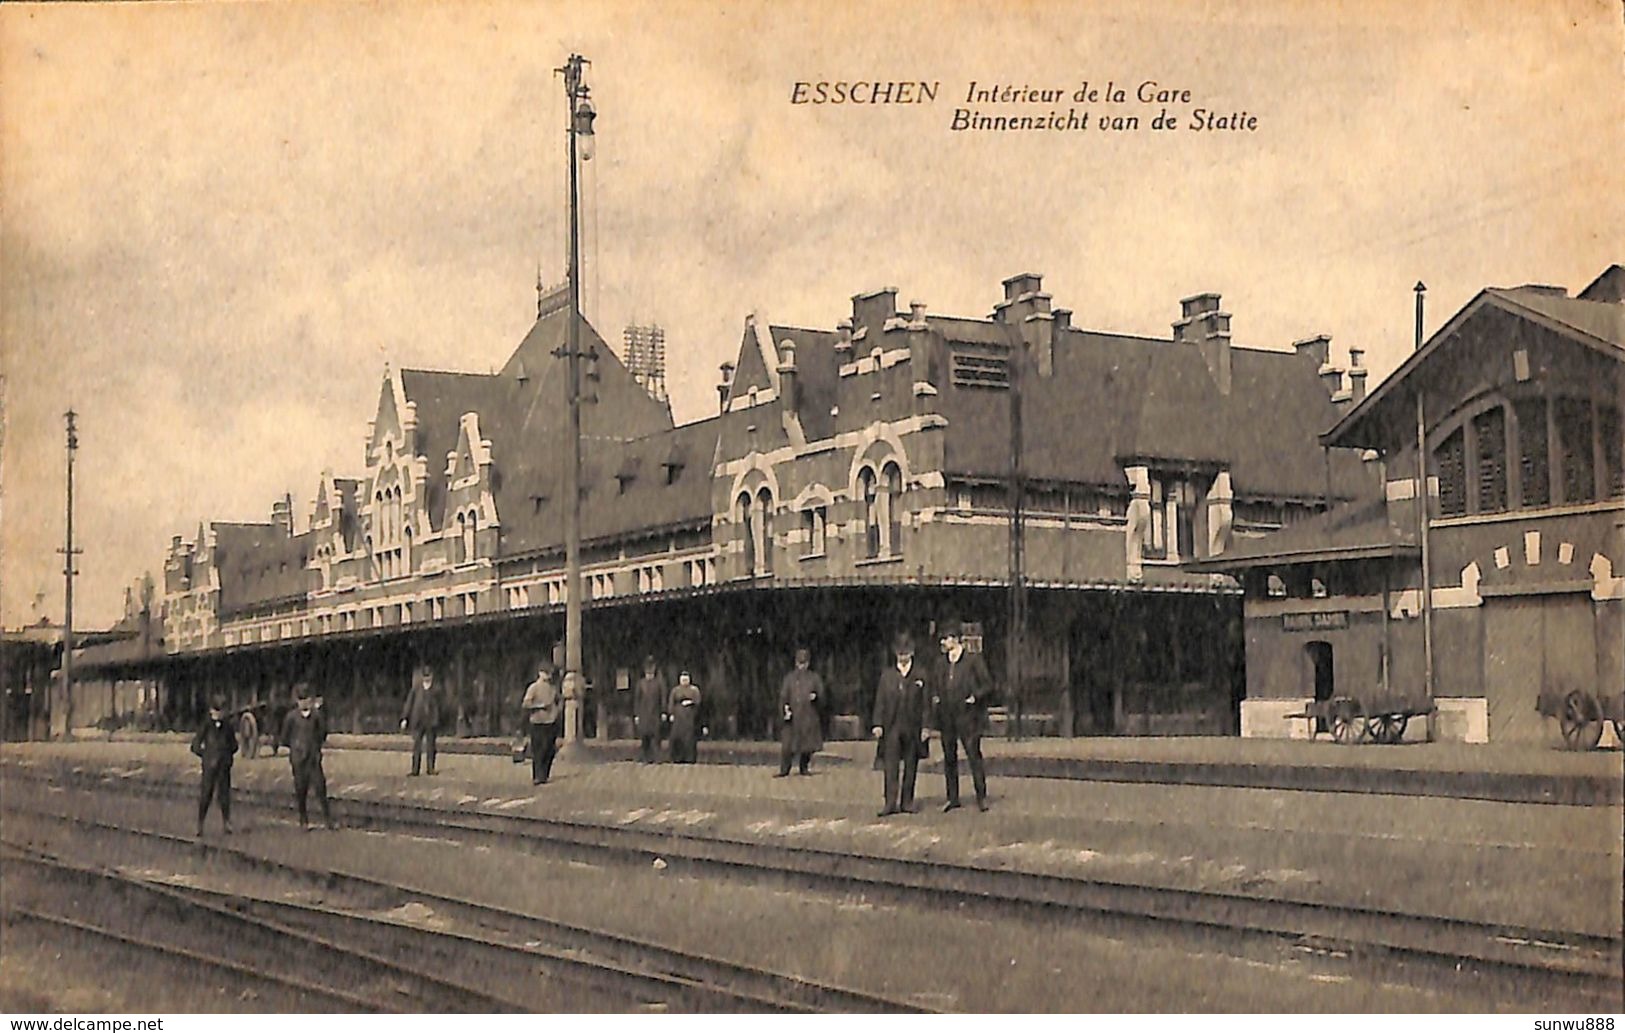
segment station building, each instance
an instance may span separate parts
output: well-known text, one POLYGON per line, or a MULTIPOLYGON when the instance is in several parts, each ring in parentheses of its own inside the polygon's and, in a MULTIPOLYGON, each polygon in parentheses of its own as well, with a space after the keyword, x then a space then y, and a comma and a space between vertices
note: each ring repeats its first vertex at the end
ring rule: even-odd
MULTIPOLYGON (((679 426, 647 377, 634 375, 585 321, 582 486, 586 735, 630 735, 630 690, 645 654, 654 654, 669 680, 686 668, 703 690, 702 720, 714 737, 771 735, 778 684, 798 643, 809 646, 830 690, 831 733, 860 735, 891 632, 906 627, 928 648, 942 619, 976 622, 993 671, 1003 671, 1013 457, 1021 454, 1023 567, 1028 613, 1020 697, 1043 730, 1058 734, 1235 734, 1243 686, 1240 594, 1229 577, 1181 568, 1359 497, 1370 466, 1317 438, 1363 393, 1364 369, 1333 366, 1326 337, 1308 339, 1291 351, 1234 347, 1218 294, 1187 297, 1166 339, 1081 329, 1029 273, 1007 279, 989 317, 938 316, 886 289, 860 294, 832 328, 799 328, 748 315, 735 361, 723 366, 716 415, 679 426)), ((564 579, 562 470, 567 445, 563 345, 570 317, 561 291, 540 298, 536 323, 496 374, 386 368, 356 471, 322 474, 303 530, 285 500, 264 524, 205 521, 191 539, 171 541, 163 577, 164 707, 182 724, 217 690, 239 703, 283 697, 301 679, 324 691, 339 730, 393 730, 413 666, 433 664, 450 694, 458 733, 499 735, 515 728, 523 685, 563 632, 564 579)))
MULTIPOLYGON (((1541 692, 1561 698, 1577 690, 1598 698, 1625 692, 1625 468, 1621 413, 1625 384, 1625 270, 1615 264, 1576 295, 1546 285, 1483 289, 1321 438, 1331 447, 1364 449, 1384 471, 1382 489, 1264 539, 1238 544, 1223 555, 1198 561, 1191 569, 1234 573, 1245 589, 1246 698, 1240 705, 1243 736, 1305 736, 1316 729, 1290 716, 1315 699, 1361 698, 1366 710, 1437 704, 1437 735, 1471 742, 1554 741, 1554 725, 1536 710, 1541 692), (1433 682, 1429 693, 1423 635, 1423 581, 1418 480, 1419 423, 1425 444, 1433 682)), ((1427 734, 1415 722, 1406 738, 1427 734)))

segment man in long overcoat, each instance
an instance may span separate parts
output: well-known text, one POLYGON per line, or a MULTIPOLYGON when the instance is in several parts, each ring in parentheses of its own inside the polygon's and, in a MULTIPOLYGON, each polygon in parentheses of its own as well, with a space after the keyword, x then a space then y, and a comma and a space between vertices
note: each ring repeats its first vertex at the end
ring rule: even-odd
POLYGON ((824 691, 820 675, 810 670, 810 650, 798 647, 795 654, 795 668, 784 677, 779 698, 781 727, 781 762, 777 777, 788 777, 793 757, 797 760, 799 775, 809 775, 811 756, 822 748, 823 742, 818 705, 824 691))
POLYGON ((670 747, 673 763, 692 764, 697 761, 697 749, 696 736, 701 695, 698 687, 693 684, 687 670, 681 672, 678 685, 673 688, 669 697, 667 709, 671 717, 671 730, 670 747))
POLYGON ((422 753, 427 752, 427 773, 431 776, 436 775, 436 741, 441 718, 441 693, 435 685, 433 669, 425 663, 420 669, 418 682, 412 686, 403 706, 401 727, 411 733, 412 745, 410 776, 419 776, 422 753))
POLYGON ((969 762, 978 809, 985 812, 988 808, 986 778, 980 744, 992 687, 991 679, 981 655, 966 652, 961 636, 961 627, 957 621, 949 621, 941 629, 941 639, 944 654, 940 672, 933 680, 932 702, 944 752, 943 767, 945 777, 947 801, 942 810, 949 811, 960 808, 958 765, 958 746, 963 744, 969 762))
POLYGON ((234 730, 225 718, 223 702, 217 697, 210 701, 208 718, 200 728, 190 746, 191 751, 201 759, 201 781, 196 833, 202 838, 204 830, 204 821, 212 800, 217 800, 226 835, 231 833, 231 781, 233 758, 239 748, 234 730))
POLYGON ((914 810, 914 796, 927 686, 925 674, 914 662, 914 644, 911 635, 902 631, 892 641, 895 664, 881 672, 876 697, 871 732, 879 739, 884 782, 884 809, 878 813, 881 817, 914 810))
POLYGON ((282 741, 288 746, 298 813, 301 827, 308 831, 307 796, 313 789, 318 798, 327 828, 337 828, 331 814, 322 764, 322 749, 327 732, 327 723, 319 700, 315 699, 308 685, 302 684, 296 688, 297 707, 286 714, 282 729, 282 741))
POLYGON ((640 740, 640 760, 647 764, 657 763, 661 736, 661 728, 668 691, 665 683, 658 673, 655 658, 649 655, 644 662, 644 670, 636 688, 634 720, 636 732, 640 740))

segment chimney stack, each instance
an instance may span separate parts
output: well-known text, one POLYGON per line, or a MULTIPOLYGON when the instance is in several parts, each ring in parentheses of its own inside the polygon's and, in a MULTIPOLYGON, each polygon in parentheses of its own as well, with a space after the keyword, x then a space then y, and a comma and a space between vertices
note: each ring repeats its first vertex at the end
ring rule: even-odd
POLYGON ((1350 365, 1348 373, 1351 400, 1356 406, 1366 396, 1366 380, 1369 371, 1363 366, 1363 358, 1364 350, 1359 348, 1350 348, 1350 365))
POLYGON ((721 380, 717 386, 719 397, 719 412, 726 413, 734 378, 735 366, 733 362, 725 362, 720 365, 721 380))
POLYGON ((896 308, 898 289, 894 287, 886 287, 852 296, 853 314, 852 318, 853 338, 866 342, 863 351, 879 346, 879 340, 888 321, 897 318, 896 308))
POLYGON ((1042 276, 1036 273, 1023 273, 1003 280, 1004 299, 994 307, 993 317, 996 321, 1015 327, 1027 349, 1032 355, 1039 376, 1050 376, 1053 372, 1054 319, 1051 309, 1051 295, 1042 291, 1042 276))
POLYGON ((291 496, 287 495, 277 500, 272 504, 271 523, 281 528, 287 535, 292 536, 292 515, 291 496))
POLYGON ((798 408, 796 350, 795 344, 788 338, 779 343, 781 358, 777 368, 780 383, 779 388, 780 401, 783 409, 787 414, 795 414, 798 408))
POLYGON ((1174 342, 1192 343, 1198 347, 1211 376, 1222 395, 1227 395, 1231 392, 1233 366, 1230 337, 1230 315, 1220 309, 1221 295, 1214 292, 1206 292, 1181 299, 1181 320, 1173 324, 1174 342))
POLYGON ((1293 343, 1293 347, 1296 354, 1311 359, 1318 370, 1329 361, 1330 336, 1322 334, 1302 339, 1293 343))

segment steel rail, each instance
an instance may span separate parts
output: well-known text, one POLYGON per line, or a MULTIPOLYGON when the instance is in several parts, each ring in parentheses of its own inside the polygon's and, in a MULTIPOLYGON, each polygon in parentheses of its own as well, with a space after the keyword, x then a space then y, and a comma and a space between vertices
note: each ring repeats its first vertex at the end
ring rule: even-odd
MULTIPOLYGON (((22 864, 44 870, 50 878, 66 876, 82 887, 110 888, 123 899, 133 894, 162 905, 185 920, 193 915, 203 920, 189 931, 194 935, 220 937, 245 954, 261 949, 267 957, 284 959, 295 957, 307 962, 325 960, 384 974, 392 980, 391 994, 372 996, 352 994, 334 987, 316 987, 325 995, 370 1010, 401 1012, 443 1011, 514 1012, 526 1009, 497 995, 456 983, 435 973, 269 919, 235 912, 183 889, 132 877, 119 871, 76 864, 58 856, 4 840, 9 865, 22 864)), ((284 978, 303 989, 315 985, 293 974, 262 970, 274 980, 284 978)), ((157 944, 156 940, 102 927, 103 932, 125 937, 127 943, 157 944)), ((59 924, 75 922, 89 929, 93 924, 55 914, 59 924)), ((200 957, 208 956, 189 948, 177 947, 176 951, 200 957)), ((237 961, 230 962, 245 971, 256 971, 237 961)), ((123 908, 111 912, 128 917, 123 908)))
MULTIPOLYGON (((731 962, 701 953, 674 949, 652 942, 486 904, 417 887, 332 868, 310 868, 217 843, 203 843, 171 833, 18 806, 8 800, 7 810, 103 832, 152 840, 176 848, 230 858, 253 867, 316 882, 328 888, 350 888, 395 897, 408 897, 460 915, 488 929, 494 926, 529 936, 541 931, 555 944, 552 949, 498 943, 435 929, 432 935, 458 939, 468 951, 522 953, 528 961, 545 960, 568 968, 589 979, 607 976, 623 990, 625 982, 641 983, 665 996, 686 998, 696 1011, 732 1010, 864 1013, 928 1013, 935 1010, 915 1003, 731 962)), ((214 897, 226 908, 270 909, 281 915, 321 915, 332 919, 383 926, 413 934, 428 932, 419 927, 307 904, 242 897, 190 887, 178 892, 214 897)))
MULTIPOLYGON (((581 856, 611 856, 646 864, 653 859, 747 877, 908 898, 925 897, 938 906, 953 904, 1024 910, 1079 912, 1181 925, 1203 932, 1267 937, 1305 943, 1316 949, 1372 952, 1377 955, 1557 978, 1616 992, 1620 987, 1621 937, 1305 901, 1281 900, 1241 894, 1152 886, 738 840, 631 829, 563 819, 503 814, 396 802, 338 798, 334 803, 352 825, 437 832, 449 836, 484 836, 509 849, 518 845, 581 856)), ((75 775, 73 782, 175 798, 191 794, 169 780, 75 775)), ((262 789, 237 792, 251 805, 286 811, 288 803, 262 789)))

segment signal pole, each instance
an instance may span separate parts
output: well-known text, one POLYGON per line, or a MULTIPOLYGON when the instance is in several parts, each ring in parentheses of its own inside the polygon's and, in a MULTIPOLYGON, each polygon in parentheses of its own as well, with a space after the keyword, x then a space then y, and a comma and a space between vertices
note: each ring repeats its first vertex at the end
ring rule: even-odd
POLYGON ((582 81, 583 66, 591 62, 575 53, 555 72, 563 75, 568 111, 569 322, 565 349, 568 437, 564 483, 565 501, 566 603, 564 698, 564 746, 574 746, 581 738, 581 706, 584 694, 582 630, 580 470, 581 466, 581 418, 580 361, 583 356, 581 341, 579 170, 578 159, 591 160, 595 112, 589 98, 589 89, 582 81))
POLYGON ((73 712, 72 679, 73 621, 73 579, 75 575, 75 556, 83 551, 74 547, 73 528, 73 477, 74 459, 78 446, 75 412, 71 409, 65 413, 67 434, 66 533, 65 547, 58 552, 64 556, 64 611, 62 668, 64 697, 64 739, 71 739, 73 712))

